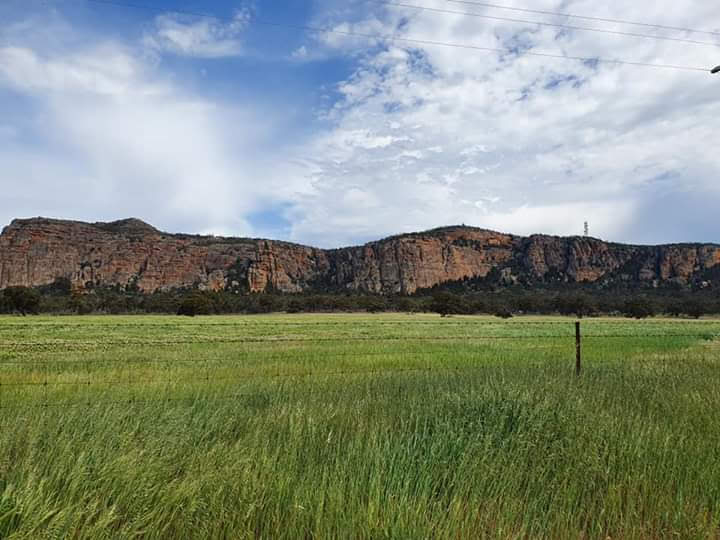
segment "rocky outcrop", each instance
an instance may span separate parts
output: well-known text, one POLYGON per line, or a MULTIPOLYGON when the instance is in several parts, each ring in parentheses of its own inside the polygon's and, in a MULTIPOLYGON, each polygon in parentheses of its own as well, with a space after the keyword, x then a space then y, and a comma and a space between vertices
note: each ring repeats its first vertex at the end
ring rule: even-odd
POLYGON ((631 246, 578 237, 564 238, 538 235, 527 238, 468 227, 448 227, 420 233, 398 236, 356 247, 328 250, 269 240, 194 236, 164 233, 137 219, 95 224, 40 218, 13 221, 0 235, 0 287, 48 285, 60 278, 68 278, 77 289, 104 286, 136 287, 145 292, 190 287, 215 290, 300 292, 318 290, 354 290, 386 294, 410 294, 445 282, 499 276, 504 282, 594 282, 615 281, 655 285, 666 283, 686 285, 703 278, 707 271, 720 265, 720 245, 631 246))
POLYGON ((521 240, 519 237, 478 229, 463 227, 452 227, 421 233, 394 237, 362 246, 328 251, 332 269, 328 281, 337 288, 367 291, 377 293, 399 293, 410 294, 420 289, 432 287, 440 283, 485 276, 494 268, 510 261, 521 240))
POLYGON ((0 234, 0 288, 17 285, 34 286, 48 284, 59 278, 68 278, 77 287, 109 286, 136 287, 145 292, 167 289, 195 287, 217 290, 231 288, 253 291, 277 290, 295 292, 304 290, 309 271, 326 258, 322 250, 280 242, 165 234, 138 220, 124 220, 119 222, 91 224, 38 218, 27 220, 16 220, 0 234))

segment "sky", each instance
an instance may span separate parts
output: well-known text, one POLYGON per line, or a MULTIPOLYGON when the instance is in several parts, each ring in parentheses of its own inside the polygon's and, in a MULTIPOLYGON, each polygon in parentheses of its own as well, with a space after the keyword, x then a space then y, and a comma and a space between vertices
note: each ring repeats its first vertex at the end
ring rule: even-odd
POLYGON ((357 244, 395 234, 461 224, 519 234, 580 235, 587 220, 591 236, 629 243, 720 242, 720 76, 708 73, 720 60, 720 3, 691 0, 642 0, 607 3, 588 0, 495 0, 503 6, 705 30, 705 34, 509 10, 465 0, 210 0, 0 0, 0 228, 14 219, 38 216, 101 222, 135 216, 165 231, 272 238, 325 247, 357 244), (708 71, 648 67, 600 61, 609 60, 703 68, 708 71), (595 32, 547 23, 669 38, 673 40, 595 32), (541 54, 578 57, 586 60, 547 57, 541 54))

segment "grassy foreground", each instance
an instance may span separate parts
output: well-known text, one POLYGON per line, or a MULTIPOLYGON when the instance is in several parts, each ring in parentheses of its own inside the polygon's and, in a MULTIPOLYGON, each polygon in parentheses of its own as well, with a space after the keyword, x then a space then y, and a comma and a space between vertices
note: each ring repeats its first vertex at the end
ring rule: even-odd
POLYGON ((0 318, 0 538, 720 538, 720 347, 713 339, 720 334, 720 321, 697 322, 600 320, 584 321, 584 373, 574 377, 574 326, 570 319, 522 318, 506 322, 482 317, 300 315, 182 319, 173 317, 0 318))

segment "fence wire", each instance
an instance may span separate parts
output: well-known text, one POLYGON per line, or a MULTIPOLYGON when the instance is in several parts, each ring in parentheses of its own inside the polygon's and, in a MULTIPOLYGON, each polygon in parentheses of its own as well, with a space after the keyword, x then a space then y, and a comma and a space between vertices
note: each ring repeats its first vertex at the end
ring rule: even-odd
MULTIPOLYGON (((483 343, 544 342, 541 347, 567 351, 569 361, 571 348, 576 347, 574 325, 564 321, 528 321, 518 322, 496 321, 367 321, 334 321, 307 323, 278 321, 269 323, 127 323, 117 324, 95 323, 12 323, 0 326, 0 332, 26 328, 57 329, 124 329, 128 328, 171 329, 249 328, 271 330, 293 327, 347 326, 350 331, 368 331, 378 326, 389 327, 401 324, 405 329, 420 325, 477 327, 487 329, 502 328, 508 331, 567 328, 567 333, 491 333, 452 335, 388 335, 384 336, 348 335, 293 337, 273 336, 212 338, 201 336, 179 339, 100 339, 92 341, 54 339, 48 340, 0 340, 0 354, 19 355, 9 359, 0 356, 0 422, 10 411, 72 407, 82 407, 100 404, 191 403, 200 399, 239 399, 244 394, 209 394, 207 390, 217 386, 266 379, 309 379, 327 377, 390 375, 409 373, 460 373, 482 370, 483 364, 446 366, 434 365, 333 370, 313 369, 286 371, 238 369, 244 360, 261 359, 267 362, 295 357, 307 360, 357 359, 391 357, 406 360, 428 358, 451 354, 457 359, 472 360, 481 357, 483 351, 453 348, 433 350, 394 349, 390 350, 346 351, 315 349, 263 350, 263 346, 277 344, 295 344, 299 346, 322 344, 333 345, 372 344, 380 347, 401 342, 426 347, 431 343, 478 345, 483 343), (87 352, 108 347, 141 347, 153 350, 171 346, 216 345, 248 345, 231 361, 215 362, 207 356, 199 359, 178 360, 149 357, 144 358, 26 359, 21 356, 50 352, 54 354, 87 352), (89 392, 94 388, 113 387, 170 389, 176 386, 204 384, 203 390, 192 395, 176 396, 166 395, 141 398, 134 396, 118 400, 50 400, 55 389, 75 387, 89 392), (194 370, 192 379, 172 378, 133 378, 132 370, 142 367, 194 370), (125 367, 127 372, 112 379, 93 378, 92 367, 125 367), (69 368, 86 367, 86 379, 54 380, 56 376, 69 368), (42 389, 30 398, 16 395, 10 400, 8 392, 24 389, 42 389), (19 374, 33 378, 29 380, 10 381, 7 376, 19 374), (223 374, 223 370, 236 370, 233 375, 223 374), (26 371, 11 372, 11 368, 26 371)), ((658 340, 675 339, 714 340, 720 338, 720 321, 642 322, 643 332, 616 332, 617 327, 627 328, 629 323, 604 320, 588 322, 595 332, 581 336, 583 340, 658 340), (690 325, 697 325, 697 333, 686 332, 690 325), (597 333, 599 328, 606 328, 609 333, 597 333), (675 324, 681 331, 668 331, 675 324), (708 328, 706 324, 715 324, 717 328, 708 328)))

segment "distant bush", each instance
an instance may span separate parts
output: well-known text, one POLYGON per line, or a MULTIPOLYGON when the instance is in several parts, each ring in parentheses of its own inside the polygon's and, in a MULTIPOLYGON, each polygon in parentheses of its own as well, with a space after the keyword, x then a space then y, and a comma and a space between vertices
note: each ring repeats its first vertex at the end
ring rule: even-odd
POLYGON ((56 279, 51 284, 39 287, 38 292, 43 296, 71 296, 72 286, 71 281, 67 278, 62 277, 56 279))
POLYGON ((593 315, 597 310, 596 305, 592 298, 585 294, 574 294, 570 295, 566 295, 558 296, 555 301, 555 307, 558 313, 565 315, 574 315, 580 318, 593 315))
POLYGON ((31 314, 37 314, 41 300, 41 296, 39 292, 33 289, 17 286, 19 287, 9 287, 3 290, 3 302, 6 312, 11 312, 19 313, 24 316, 31 314))
POLYGON ((417 304, 410 299, 406 297, 399 297, 392 300, 392 303, 397 311, 409 313, 416 312, 418 308, 417 304))
POLYGON ((622 314, 628 317, 639 319, 644 319, 655 315, 656 311, 654 305, 648 299, 642 298, 635 298, 626 301, 622 310, 622 314))
POLYGON ((94 303, 88 298, 81 294, 73 294, 71 299, 70 304, 71 309, 79 315, 87 315, 93 313, 95 309, 94 303))
POLYGON ((200 315, 209 315, 214 313, 214 307, 212 302, 208 296, 202 293, 195 293, 184 299, 179 306, 177 314, 179 315, 192 317, 200 315))
POLYGON ((364 298, 360 301, 359 306, 360 308, 369 313, 378 313, 383 312, 388 310, 386 302, 384 298, 377 296, 369 296, 364 298))
POLYGON ((498 306, 500 307, 496 307, 493 314, 498 317, 504 319, 509 319, 513 317, 513 313, 512 312, 508 307, 504 306, 498 306))
POLYGON ((304 307, 302 302, 296 299, 291 299, 288 303, 286 307, 286 312, 290 314, 301 313, 304 307))
POLYGON ((180 307, 182 300, 178 294, 169 292, 155 292, 141 298, 139 309, 142 311, 149 313, 177 313, 180 307))
POLYGON ((698 319, 704 315, 708 313, 709 310, 707 305, 697 299, 692 298, 685 301, 681 304, 679 310, 681 313, 693 318, 698 319))
POLYGON ((443 317, 454 314, 465 314, 470 312, 470 307, 466 301, 462 297, 446 292, 442 292, 434 294, 429 307, 431 311, 439 314, 443 317))

